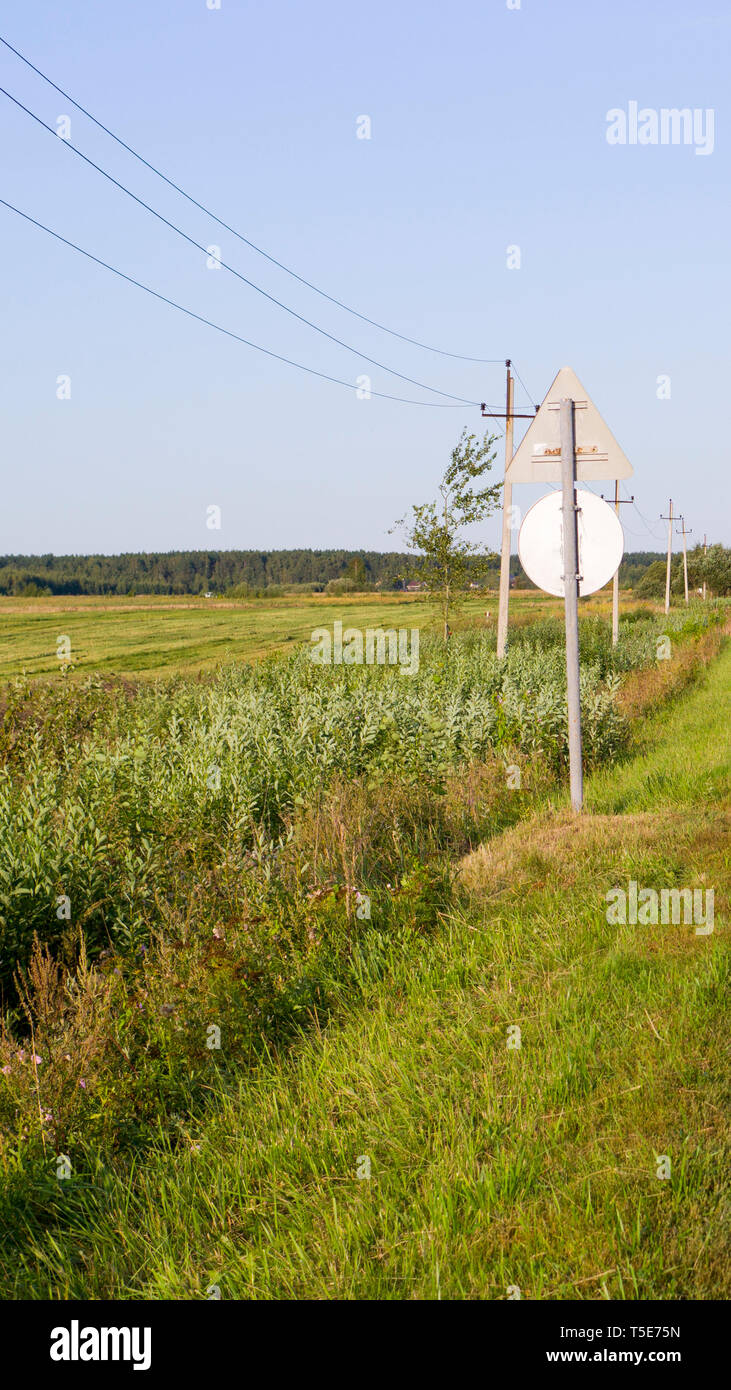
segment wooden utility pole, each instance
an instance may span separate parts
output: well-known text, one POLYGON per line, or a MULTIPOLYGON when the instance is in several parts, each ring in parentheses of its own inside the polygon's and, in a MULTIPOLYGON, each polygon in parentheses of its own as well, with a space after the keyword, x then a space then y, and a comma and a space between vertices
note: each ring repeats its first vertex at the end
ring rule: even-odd
MULTIPOLYGON (((618 568, 613 578, 612 621, 612 646, 618 645, 619 627, 619 587, 618 568)), ((619 480, 615 479, 615 494, 614 498, 615 512, 618 517, 620 504, 619 495, 619 480)))
MULTIPOLYGON (((616 647, 618 643, 619 627, 619 582, 617 569, 613 579, 612 616, 612 645, 616 647)), ((628 499, 619 499, 619 480, 615 480, 614 505, 616 514, 619 515, 619 508, 623 503, 634 502, 634 495, 628 499)))
POLYGON ((667 519, 669 523, 668 530, 668 542, 666 576, 665 605, 665 614, 669 613, 670 605, 671 557, 672 559, 672 538, 673 506, 672 499, 669 500, 669 514, 667 518, 661 515, 661 519, 667 519))
POLYGON ((560 405, 560 431, 562 482, 562 519, 566 649, 567 693, 571 804, 574 811, 581 811, 583 803, 583 783, 579 659, 578 601, 579 593, 577 508, 575 490, 576 476, 574 402, 569 398, 562 398, 560 405))
POLYGON ((507 360, 505 450, 505 473, 503 489, 502 532, 497 635, 497 655, 500 660, 505 656, 507 638, 510 577, 512 500, 512 485, 509 474, 509 470, 513 452, 513 406, 514 382, 510 369, 510 360, 507 360))
POLYGON ((689 601, 688 578, 686 536, 693 533, 691 531, 686 531, 684 520, 684 516, 681 516, 683 545, 684 581, 684 593, 686 606, 689 601))
POLYGON ((505 475, 503 491, 502 529, 497 638, 497 655, 500 659, 505 655, 507 640, 510 576, 512 484, 509 475, 509 470, 513 455, 513 420, 518 419, 533 419, 535 414, 515 413, 513 407, 514 381, 511 372, 511 360, 506 358, 506 408, 504 417, 501 412, 487 411, 485 403, 481 403, 482 418, 504 418, 506 422, 505 439, 505 475))

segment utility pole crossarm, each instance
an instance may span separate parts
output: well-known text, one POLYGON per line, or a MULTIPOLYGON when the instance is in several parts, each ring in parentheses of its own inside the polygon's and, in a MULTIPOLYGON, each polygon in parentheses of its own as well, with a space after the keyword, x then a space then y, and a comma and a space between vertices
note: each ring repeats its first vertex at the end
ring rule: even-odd
MULTIPOLYGON (((493 418, 504 419, 508 418, 505 412, 487 411, 483 402, 481 408, 482 418, 493 418)), ((511 420, 518 419, 534 419, 536 411, 535 410, 530 414, 511 412, 509 417, 511 420)))

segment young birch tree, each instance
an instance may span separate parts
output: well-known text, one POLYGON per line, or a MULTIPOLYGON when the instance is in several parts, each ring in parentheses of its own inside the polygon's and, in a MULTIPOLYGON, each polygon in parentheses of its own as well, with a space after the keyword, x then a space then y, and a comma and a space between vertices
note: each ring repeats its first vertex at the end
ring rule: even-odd
POLYGON ((402 531, 409 551, 417 552, 413 574, 438 601, 445 641, 449 640, 449 615, 462 599, 469 580, 484 571, 489 553, 486 548, 462 536, 463 528, 483 521, 499 505, 502 483, 479 487, 478 483, 491 468, 495 458, 494 445, 497 438, 486 433, 482 441, 465 429, 451 454, 451 460, 439 485, 439 499, 432 502, 412 506, 411 512, 397 522, 394 528, 402 531))

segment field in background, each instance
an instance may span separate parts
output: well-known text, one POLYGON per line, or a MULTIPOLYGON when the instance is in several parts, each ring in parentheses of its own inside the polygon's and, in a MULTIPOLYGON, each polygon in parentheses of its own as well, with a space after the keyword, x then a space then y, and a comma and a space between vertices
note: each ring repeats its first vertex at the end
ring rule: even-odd
MULTIPOLYGON (((312 629, 339 621, 350 626, 418 627, 425 631, 437 631, 434 605, 419 596, 390 594, 334 597, 314 595, 242 600, 163 597, 110 598, 92 597, 0 598, 0 681, 18 675, 38 676, 58 674, 57 639, 64 634, 71 639, 71 667, 80 674, 98 672, 152 678, 177 672, 191 674, 229 660, 253 660, 309 639, 312 629)), ((541 616, 562 614, 562 602, 531 590, 511 592, 511 622, 522 624, 541 616)), ((453 624, 455 631, 472 626, 495 634, 498 594, 485 592, 468 600, 453 624)), ((611 595, 606 591, 579 602, 581 614, 610 615, 611 595)), ((657 612, 661 606, 622 596, 622 614, 641 608, 657 612)))

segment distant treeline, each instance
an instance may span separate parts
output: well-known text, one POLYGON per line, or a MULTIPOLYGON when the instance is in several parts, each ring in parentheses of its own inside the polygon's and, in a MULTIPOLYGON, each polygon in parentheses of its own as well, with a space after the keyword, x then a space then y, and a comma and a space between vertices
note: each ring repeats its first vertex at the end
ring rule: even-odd
MULTIPOLYGON (((58 595, 115 595, 156 594, 163 595, 261 593, 282 588, 321 590, 336 584, 350 588, 396 590, 410 580, 412 558, 406 553, 333 550, 236 551, 232 550, 104 555, 30 556, 16 555, 0 556, 0 594, 17 596, 58 595)), ((520 569, 516 558, 514 572, 520 569)))
POLYGON ((243 586, 255 592, 274 587, 304 586, 325 587, 329 581, 349 579, 360 584, 391 588, 398 587, 399 576, 409 568, 409 556, 397 553, 353 552, 342 550, 300 550, 269 551, 193 551, 158 553, 131 553, 118 555, 0 556, 0 593, 22 595, 45 593, 79 595, 177 594, 226 593, 243 586))
MULTIPOLYGON (((405 553, 306 549, 268 551, 195 551, 110 555, 0 556, 0 594, 14 596, 69 595, 121 595, 256 594, 294 588, 318 592, 328 588, 400 590, 411 576, 411 558, 405 553)), ((653 563, 656 567, 651 577, 659 576, 662 556, 656 552, 627 553, 619 571, 622 587, 639 588, 653 563)), ((480 578, 480 586, 497 587, 499 561, 492 556, 486 575, 480 578)), ((531 587, 515 555, 511 562, 511 577, 517 587, 531 587)), ((677 560, 672 579, 676 584, 677 560)))

